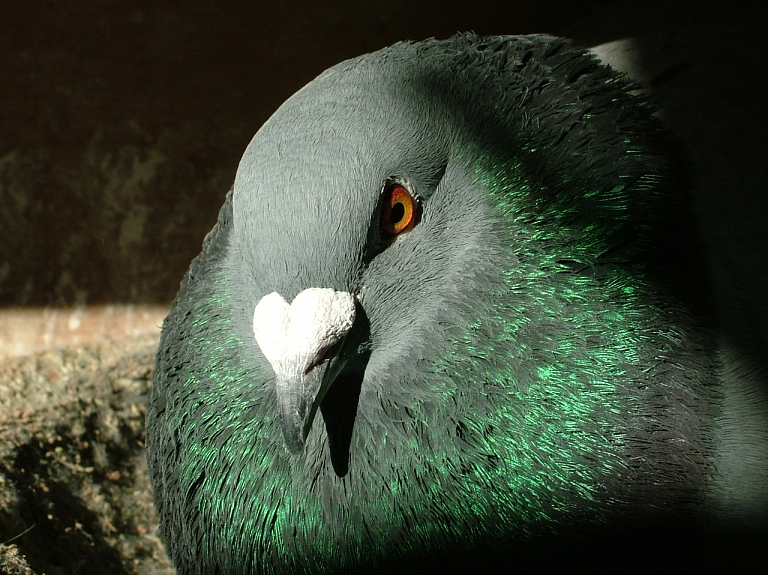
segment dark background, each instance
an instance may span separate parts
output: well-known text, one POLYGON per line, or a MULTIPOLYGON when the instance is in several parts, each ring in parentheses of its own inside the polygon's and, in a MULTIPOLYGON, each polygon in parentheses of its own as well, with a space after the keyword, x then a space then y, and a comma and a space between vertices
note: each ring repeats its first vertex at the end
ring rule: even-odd
POLYGON ((763 355, 768 347, 768 137, 768 64, 764 29, 768 20, 764 3, 627 0, 511 0, 506 2, 442 0, 297 1, 105 0, 33 0, 0 4, 0 345, 16 336, 40 315, 41 345, 50 345, 54 310, 69 305, 80 311, 57 320, 65 335, 119 324, 114 313, 88 325, 89 306, 157 304, 155 315, 145 315, 145 324, 155 328, 176 292, 180 280, 213 223, 248 141, 280 103, 326 68, 342 60, 406 39, 445 38, 460 30, 491 34, 549 33, 569 36, 588 46, 634 36, 633 73, 645 80, 663 115, 688 147, 700 181, 694 204, 708 250, 709 274, 701 286, 712 284, 720 319, 736 340, 763 355), (4 310, 29 310, 14 320, 4 310))
POLYGON ((33 306, 114 303, 170 303, 186 268, 212 226, 245 147, 258 128, 286 98, 326 68, 342 60, 406 39, 449 36, 458 31, 474 30, 479 33, 561 32, 570 22, 606 3, 597 1, 508 2, 440 0, 418 1, 386 0, 331 2, 277 0, 221 2, 191 0, 35 0, 0 3, 0 262, 0 305, 33 306))

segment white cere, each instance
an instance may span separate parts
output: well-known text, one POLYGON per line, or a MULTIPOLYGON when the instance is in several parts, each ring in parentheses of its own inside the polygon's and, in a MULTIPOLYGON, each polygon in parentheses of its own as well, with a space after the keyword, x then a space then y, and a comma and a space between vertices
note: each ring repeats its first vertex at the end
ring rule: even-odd
POLYGON ((264 296, 254 308, 253 329, 256 340, 262 352, 278 376, 302 376, 322 360, 325 353, 349 332, 355 320, 355 306, 353 294, 341 292, 328 288, 309 288, 298 294, 290 305, 280 294, 273 292, 264 296))

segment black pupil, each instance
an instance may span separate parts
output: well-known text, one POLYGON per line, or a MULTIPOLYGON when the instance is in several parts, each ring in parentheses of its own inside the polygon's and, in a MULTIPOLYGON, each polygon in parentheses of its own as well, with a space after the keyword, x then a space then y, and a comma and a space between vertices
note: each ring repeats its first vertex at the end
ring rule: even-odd
POLYGON ((389 215, 389 220, 390 224, 395 224, 401 221, 405 214, 405 209, 404 205, 400 202, 399 202, 392 206, 389 215))

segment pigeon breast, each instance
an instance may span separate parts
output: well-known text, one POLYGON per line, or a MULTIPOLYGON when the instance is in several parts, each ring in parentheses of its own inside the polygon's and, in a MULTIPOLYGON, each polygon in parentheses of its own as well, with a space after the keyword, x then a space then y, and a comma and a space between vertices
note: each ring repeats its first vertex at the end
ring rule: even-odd
POLYGON ((334 66, 288 100, 258 132, 246 150, 217 225, 188 274, 164 326, 148 418, 148 457, 168 551, 182 573, 327 572, 427 564, 436 569, 462 559, 470 565, 513 556, 529 538, 567 526, 605 524, 623 517, 688 512, 708 485, 711 421, 717 406, 711 338, 694 317, 699 303, 686 286, 681 243, 689 233, 684 180, 676 170, 674 144, 628 82, 567 41, 543 36, 482 38, 464 34, 449 40, 399 45, 334 66), (294 301, 315 290, 336 294, 355 308, 328 320, 331 347, 315 346, 307 366, 325 365, 315 377, 318 419, 288 452, 281 430, 280 406, 280 380, 271 345, 254 333, 260 302, 274 292, 283 322, 294 301), (383 202, 394 186, 404 189, 419 216, 406 232, 392 236, 382 224, 383 202))

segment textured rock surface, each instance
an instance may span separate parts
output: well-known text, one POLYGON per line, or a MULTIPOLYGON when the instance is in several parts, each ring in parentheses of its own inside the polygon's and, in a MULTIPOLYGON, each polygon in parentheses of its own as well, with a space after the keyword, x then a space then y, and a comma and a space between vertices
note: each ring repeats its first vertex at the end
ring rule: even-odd
POLYGON ((31 308, 23 307, 0 309, 0 357, 22 356, 53 348, 89 343, 104 337, 118 338, 128 335, 153 334, 158 335, 167 310, 166 306, 132 304, 125 305, 31 308))
POLYGON ((5 545, 0 548, 0 572, 19 573, 172 573, 157 533, 157 525, 143 452, 145 401, 152 369, 156 338, 145 336, 45 352, 22 358, 6 360, 0 365, 0 532, 5 545))

